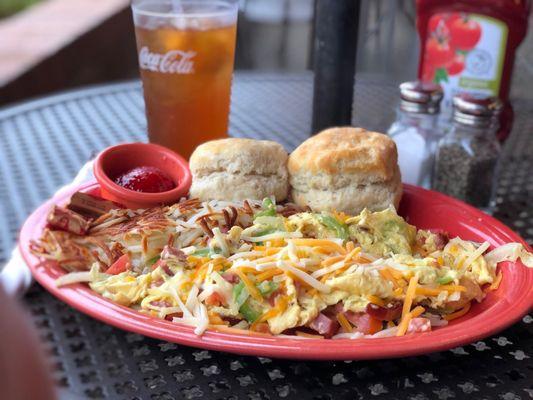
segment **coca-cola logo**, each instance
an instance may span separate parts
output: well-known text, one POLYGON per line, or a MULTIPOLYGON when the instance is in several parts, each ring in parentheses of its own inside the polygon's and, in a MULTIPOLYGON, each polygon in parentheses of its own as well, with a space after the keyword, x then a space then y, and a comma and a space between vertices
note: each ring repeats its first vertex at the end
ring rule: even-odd
POLYGON ((145 46, 141 48, 139 55, 139 62, 140 68, 154 72, 177 74, 189 74, 194 73, 194 61, 193 59, 197 52, 192 51, 171 50, 164 54, 152 52, 145 46))

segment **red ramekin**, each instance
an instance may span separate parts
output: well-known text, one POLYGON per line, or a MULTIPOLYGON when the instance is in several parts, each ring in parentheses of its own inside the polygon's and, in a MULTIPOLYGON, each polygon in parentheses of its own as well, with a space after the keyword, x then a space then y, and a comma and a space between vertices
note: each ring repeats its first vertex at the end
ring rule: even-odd
POLYGON ((94 164, 94 175, 100 186, 101 194, 104 198, 114 201, 132 209, 146 208, 161 205, 172 204, 188 194, 192 179, 188 163, 183 157, 167 148, 156 144, 135 142, 116 145, 103 150, 97 157, 94 164), (115 183, 114 179, 136 167, 149 166, 156 167, 168 174, 177 185, 174 189, 159 193, 150 193, 138 192, 127 189, 115 183))

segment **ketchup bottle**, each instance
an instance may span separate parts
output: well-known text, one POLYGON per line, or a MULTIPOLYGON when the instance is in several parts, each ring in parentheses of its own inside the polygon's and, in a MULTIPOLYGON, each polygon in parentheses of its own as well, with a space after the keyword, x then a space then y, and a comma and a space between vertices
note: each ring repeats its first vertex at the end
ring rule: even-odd
POLYGON ((499 97, 504 104, 504 109, 500 117, 500 130, 497 137, 503 141, 511 131, 513 112, 509 100, 510 83, 516 50, 526 35, 530 5, 530 0, 417 0, 417 27, 421 43, 420 58, 418 74, 421 80, 439 83, 444 88, 444 97, 441 107, 441 113, 446 120, 451 118, 453 95, 460 92, 467 92, 475 95, 499 97))

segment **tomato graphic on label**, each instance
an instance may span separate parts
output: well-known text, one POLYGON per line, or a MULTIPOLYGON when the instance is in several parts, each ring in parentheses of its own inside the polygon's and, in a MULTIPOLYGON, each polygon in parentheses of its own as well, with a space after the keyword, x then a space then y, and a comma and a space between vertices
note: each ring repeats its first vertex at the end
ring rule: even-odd
POLYGON ((444 67, 448 65, 453 59, 454 53, 447 40, 439 39, 435 37, 432 37, 427 40, 426 45, 426 51, 427 61, 435 67, 444 67))
POLYGON ((452 61, 451 62, 446 68, 448 75, 452 76, 460 73, 464 70, 465 66, 465 56, 462 54, 456 54, 452 61))
POLYGON ((479 23, 465 16, 460 16, 456 17, 451 17, 448 21, 448 25, 450 33, 450 46, 455 49, 466 51, 473 49, 479 41, 481 36, 481 27, 479 23))
POLYGON ((428 28, 429 32, 438 36, 439 37, 443 37, 447 38, 449 34, 449 30, 447 24, 447 20, 444 16, 440 14, 436 14, 431 17, 428 23, 428 28))

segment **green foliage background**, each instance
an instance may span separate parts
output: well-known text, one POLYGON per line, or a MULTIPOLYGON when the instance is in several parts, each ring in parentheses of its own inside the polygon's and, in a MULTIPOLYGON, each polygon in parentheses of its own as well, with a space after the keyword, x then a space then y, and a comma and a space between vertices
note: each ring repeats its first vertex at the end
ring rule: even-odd
POLYGON ((0 0, 0 18, 6 17, 15 13, 27 7, 42 0, 0 0))

